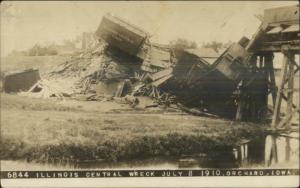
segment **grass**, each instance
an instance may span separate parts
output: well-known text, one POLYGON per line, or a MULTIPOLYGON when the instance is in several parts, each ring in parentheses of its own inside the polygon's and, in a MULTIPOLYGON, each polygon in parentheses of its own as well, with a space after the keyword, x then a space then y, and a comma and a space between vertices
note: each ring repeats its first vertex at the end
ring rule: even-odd
POLYGON ((1 99, 1 138, 0 159, 23 159, 39 161, 47 161, 61 158, 77 161, 104 159, 103 160, 115 161, 138 158, 161 157, 188 155, 203 153, 214 153, 217 151, 227 150, 237 145, 242 138, 253 138, 263 134, 263 126, 254 124, 234 123, 229 121, 184 115, 164 115, 157 113, 137 113, 124 111, 123 113, 112 113, 114 109, 127 109, 126 107, 118 106, 114 103, 110 102, 94 102, 90 103, 82 101, 64 101, 46 100, 26 98, 14 95, 2 94, 1 99))

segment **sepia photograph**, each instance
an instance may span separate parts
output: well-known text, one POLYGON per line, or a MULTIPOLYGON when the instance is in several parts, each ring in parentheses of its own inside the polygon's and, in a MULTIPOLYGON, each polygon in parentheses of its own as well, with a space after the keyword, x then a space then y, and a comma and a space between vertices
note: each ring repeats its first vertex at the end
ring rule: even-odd
POLYGON ((1 119, 1 139, 0 151, 1 187, 193 187, 299 187, 299 171, 300 57, 299 1, 1 1, 0 21, 1 57, 0 71, 1 119))

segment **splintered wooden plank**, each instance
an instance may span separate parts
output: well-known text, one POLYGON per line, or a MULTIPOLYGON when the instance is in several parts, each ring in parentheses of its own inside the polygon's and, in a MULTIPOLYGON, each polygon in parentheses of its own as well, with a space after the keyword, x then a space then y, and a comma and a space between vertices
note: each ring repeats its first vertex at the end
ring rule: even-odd
POLYGON ((161 85, 161 84, 165 82, 173 76, 171 73, 170 75, 169 75, 157 80, 156 81, 151 83, 153 85, 157 87, 161 85))
POLYGON ((167 69, 166 69, 158 72, 151 75, 150 76, 153 81, 155 81, 161 78, 169 75, 172 74, 173 69, 171 68, 167 69))
POLYGON ((299 24, 295 24, 293 25, 292 25, 282 31, 282 33, 295 32, 299 32, 299 26, 300 28, 299 24))
POLYGON ((280 26, 276 26, 278 27, 275 27, 266 33, 269 34, 275 34, 279 33, 284 29, 280 26))
POLYGON ((117 90, 115 94, 116 97, 121 97, 122 95, 125 84, 125 81, 121 81, 123 82, 120 82, 117 88, 117 90))

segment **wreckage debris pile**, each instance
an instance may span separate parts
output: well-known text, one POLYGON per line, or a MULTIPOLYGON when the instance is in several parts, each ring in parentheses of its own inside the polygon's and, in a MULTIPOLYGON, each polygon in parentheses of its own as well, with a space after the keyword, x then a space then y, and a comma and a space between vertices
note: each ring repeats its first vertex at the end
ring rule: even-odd
POLYGON ((99 44, 100 47, 93 51, 93 53, 89 52, 84 52, 76 56, 74 56, 69 60, 55 68, 43 77, 44 78, 37 83, 28 91, 34 93, 38 93, 44 98, 64 96, 69 96, 79 94, 86 94, 94 92, 92 86, 94 84, 96 84, 101 81, 106 82, 110 82, 117 81, 123 79, 129 78, 128 68, 122 65, 104 53, 105 48, 104 44, 99 44))
MULTIPOLYGON (((56 68, 46 75, 27 92, 20 93, 23 95, 28 95, 45 98, 54 97, 69 97, 77 99, 92 100, 114 100, 117 102, 128 103, 134 107, 140 102, 138 96, 146 96, 152 99, 156 103, 147 105, 151 107, 159 105, 168 106, 175 104, 177 108, 193 114, 217 117, 215 116, 218 115, 234 118, 237 110, 237 102, 238 96, 234 96, 241 81, 249 79, 254 83, 252 78, 257 77, 250 74, 246 61, 252 55, 248 53, 245 48, 249 40, 243 37, 238 43, 234 43, 221 54, 211 48, 195 49, 183 49, 179 50, 166 45, 151 43, 149 34, 119 18, 107 14, 103 19, 95 34, 95 45, 74 56, 69 60, 56 68)), ((261 111, 258 107, 255 111, 261 111)), ((250 94, 246 93, 248 99, 250 94)))
MULTIPOLYGON (((104 41, 100 41, 94 49, 88 49, 80 54, 74 55, 71 59, 56 67, 44 76, 26 92, 21 92, 20 95, 41 98, 49 98, 53 97, 62 98, 69 97, 77 99, 90 100, 96 101, 99 100, 106 100, 115 98, 115 101, 136 105, 138 100, 135 96, 147 96, 155 100, 155 103, 147 106, 156 106, 160 104, 170 104, 175 102, 175 98, 161 91, 153 85, 148 83, 153 80, 157 80, 162 77, 155 74, 153 78, 148 74, 140 70, 141 64, 138 59, 130 57, 116 49, 111 49, 104 41), (121 97, 125 100, 117 99, 121 97)), ((170 75, 170 70, 164 71, 170 75)))

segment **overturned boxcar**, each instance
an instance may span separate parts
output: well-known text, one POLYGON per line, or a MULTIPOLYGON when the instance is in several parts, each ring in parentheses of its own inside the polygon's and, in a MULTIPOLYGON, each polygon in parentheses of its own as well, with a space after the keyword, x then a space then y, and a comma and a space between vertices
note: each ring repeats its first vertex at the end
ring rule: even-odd
POLYGON ((233 44, 217 58, 215 56, 215 61, 209 63, 203 59, 205 58, 181 51, 176 53, 178 62, 174 68, 172 79, 169 79, 165 84, 161 86, 164 90, 174 94, 182 104, 191 107, 203 108, 207 109, 211 112, 222 116, 226 116, 230 118, 234 118, 237 107, 236 103, 235 92, 237 89, 239 82, 244 79, 244 77, 248 75, 247 60, 249 55, 245 49, 248 40, 243 39, 238 42, 233 44))
POLYGON ((135 55, 141 50, 142 46, 147 38, 148 34, 139 28, 125 21, 118 17, 108 14, 103 17, 103 18, 95 34, 100 39, 102 39, 112 46, 131 55, 135 55))
POLYGON ((29 69, 27 70, 15 72, 12 72, 5 74, 3 82, 3 87, 4 91, 8 93, 15 92, 26 91, 30 89, 40 78, 39 70, 37 69, 29 69))

